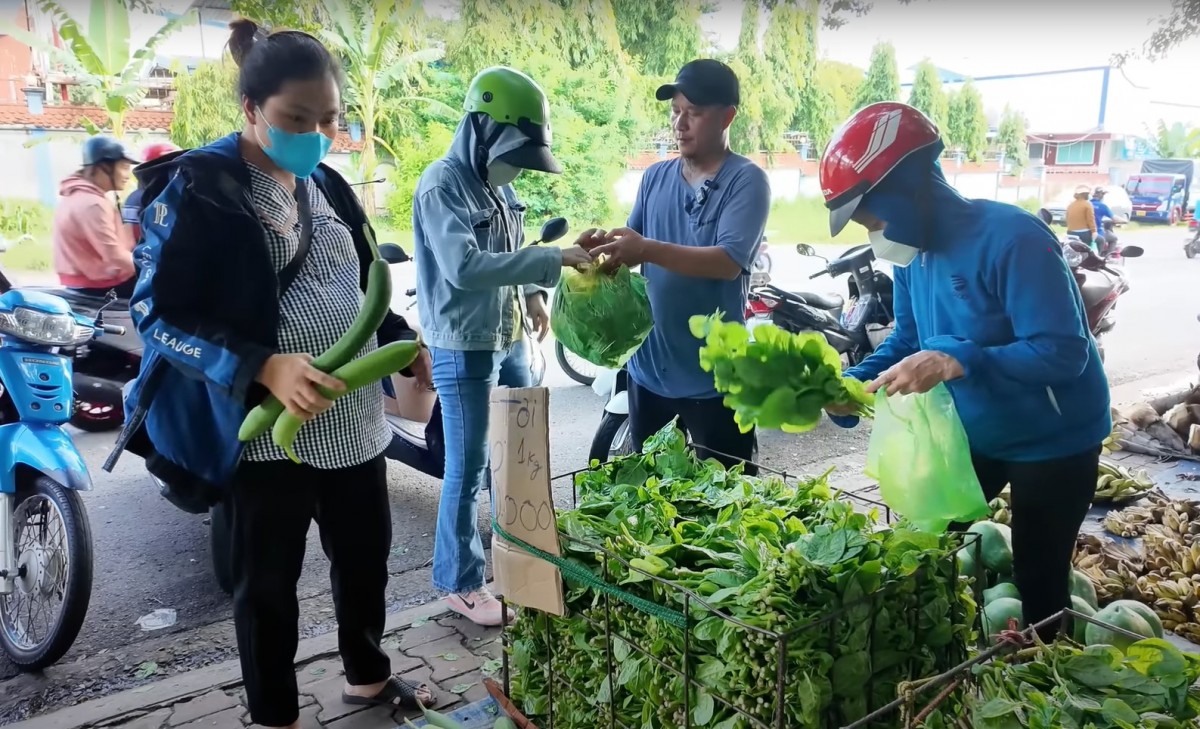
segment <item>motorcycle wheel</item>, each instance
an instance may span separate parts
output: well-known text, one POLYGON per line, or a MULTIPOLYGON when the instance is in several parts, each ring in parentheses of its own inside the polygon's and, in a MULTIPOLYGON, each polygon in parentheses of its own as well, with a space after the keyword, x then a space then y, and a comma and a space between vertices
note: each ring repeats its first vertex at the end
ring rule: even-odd
POLYGON ((568 377, 577 383, 590 387, 595 379, 596 367, 588 362, 568 351, 561 342, 556 341, 555 346, 556 359, 561 368, 568 377))
POLYGON ((24 671, 38 671, 57 662, 71 647, 78 635, 89 607, 93 577, 93 546, 90 525, 80 494, 43 475, 18 488, 14 498, 13 525, 20 572, 13 593, 0 597, 0 645, 11 661, 24 671), (34 630, 32 616, 47 616, 45 630, 34 630), (59 606, 34 607, 42 601, 57 600, 59 606))
POLYGON ((101 405, 80 401, 76 403, 75 411, 68 422, 75 427, 86 432, 105 432, 120 429, 124 423, 124 413, 122 408, 101 405))
POLYGON ((591 445, 588 458, 589 466, 592 461, 606 462, 614 457, 631 454, 634 450, 633 443, 628 421, 628 416, 605 411, 591 445))
POLYGON ((234 588, 232 570, 231 541, 232 537, 232 515, 226 502, 222 501, 210 508, 210 548, 213 573, 220 589, 227 594, 232 595, 234 588))

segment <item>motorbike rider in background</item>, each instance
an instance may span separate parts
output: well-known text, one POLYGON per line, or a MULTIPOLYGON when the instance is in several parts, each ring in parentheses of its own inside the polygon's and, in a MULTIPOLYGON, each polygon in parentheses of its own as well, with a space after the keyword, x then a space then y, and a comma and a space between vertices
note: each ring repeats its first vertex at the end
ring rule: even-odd
MULTIPOLYGON (((140 225, 140 216, 141 212, 143 188, 140 186, 127 197, 122 208, 122 219, 129 228, 135 244, 139 241, 141 236, 140 225)), ((161 142, 148 145, 142 152, 143 163, 149 163, 167 154, 180 151, 178 147, 169 142, 161 142)))
MULTIPOLYGON (((1054 233, 1034 216, 1015 206, 988 200, 966 200, 946 181, 938 162, 944 147, 937 127, 920 111, 901 103, 883 102, 860 109, 833 137, 820 164, 820 180, 835 236, 852 219, 867 229, 876 257, 893 263, 895 328, 874 354, 845 373, 868 383, 868 391, 884 390, 888 397, 927 392, 942 382, 948 387, 964 427, 984 496, 990 501, 1011 483, 1015 582, 1022 598, 1025 620, 1032 625, 1070 606, 1069 575, 1074 544, 1093 497, 1101 444, 1111 431, 1109 385, 1085 316, 1082 299, 1054 233), (877 144, 883 135, 891 144, 877 144)), ((831 408, 836 424, 853 428, 858 419, 831 408)), ((1093 226, 1094 216, 1085 195, 1081 198, 1093 226)))
POLYGON ((1076 237, 1083 242, 1095 248, 1095 237, 1098 231, 1096 211, 1088 199, 1092 189, 1085 185, 1076 186, 1073 200, 1066 208, 1065 221, 1068 234, 1076 237))
POLYGON ((109 195, 119 193, 129 183, 135 161, 121 143, 107 136, 92 136, 82 146, 82 167, 62 181, 59 192, 60 196, 54 215, 52 239, 54 268, 62 285, 96 295, 104 295, 113 289, 121 299, 130 297, 137 278, 133 257, 134 238, 123 223, 119 199, 115 200, 109 195))
POLYGON ((1107 232, 1104 223, 1105 219, 1115 220, 1115 216, 1104 200, 1107 190, 1103 185, 1095 187, 1092 195, 1091 204, 1093 208, 1097 233, 1094 246, 1102 257, 1106 256, 1114 241, 1107 232))
POLYGON ((478 495, 488 478, 487 432, 490 391, 494 386, 527 387, 531 384, 530 358, 533 333, 525 328, 528 316, 541 339, 550 327, 543 286, 555 285, 564 267, 584 264, 593 258, 580 247, 524 246, 524 209, 510 184, 525 170, 559 174, 562 170, 552 155, 548 101, 541 87, 524 73, 503 66, 482 70, 470 84, 464 104, 465 111, 448 154, 425 168, 414 195, 413 222, 421 330, 432 354, 432 377, 441 402, 445 443, 445 469, 436 530, 432 579, 435 588, 446 594, 447 607, 481 626, 499 626, 502 622, 501 604, 485 585, 485 558, 478 526, 478 495))

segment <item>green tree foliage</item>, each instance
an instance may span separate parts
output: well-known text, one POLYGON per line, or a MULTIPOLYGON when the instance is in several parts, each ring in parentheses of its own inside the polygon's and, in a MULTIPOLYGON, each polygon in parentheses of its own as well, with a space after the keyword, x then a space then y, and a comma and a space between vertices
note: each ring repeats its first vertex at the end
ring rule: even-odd
POLYGON ((982 98, 977 88, 971 80, 967 80, 960 89, 951 93, 949 99, 949 110, 947 128, 947 137, 951 145, 961 151, 972 161, 981 161, 987 149, 988 124, 984 109, 982 98))
POLYGON ((865 78, 858 90, 854 107, 859 108, 882 101, 898 101, 900 97, 899 75, 894 48, 891 43, 883 42, 874 45, 865 78))
POLYGON ((1168 126, 1163 120, 1159 120, 1151 135, 1158 155, 1164 158, 1191 158, 1200 156, 1200 129, 1188 126, 1178 122, 1168 126))
MULTIPOLYGON (((762 6, 760 0, 747 0, 743 7, 741 33, 737 50, 729 63, 739 79, 741 87, 741 105, 730 131, 731 147, 743 154, 761 151, 776 152, 785 146, 783 135, 790 127, 797 110, 797 82, 776 72, 776 68, 785 63, 782 51, 778 50, 786 37, 794 35, 795 27, 787 27, 788 22, 786 12, 783 26, 771 31, 770 22, 761 42, 758 36, 762 6), (773 58, 769 57, 766 51, 768 38, 776 47, 773 58)), ((798 83, 804 83, 802 75, 798 83)))
POLYGON ((237 68, 230 59, 202 63, 191 73, 183 72, 176 76, 174 106, 170 132, 171 141, 183 148, 192 148, 202 146, 243 127, 244 120, 236 92, 237 78, 237 68))
POLYGON ((1200 0, 1171 0, 1171 11, 1165 15, 1156 18, 1154 30, 1140 48, 1127 50, 1113 55, 1113 63, 1119 66, 1132 58, 1145 58, 1151 61, 1161 60, 1182 43, 1200 35, 1200 0))
POLYGON ((701 56, 705 46, 699 23, 700 17, 707 8, 703 0, 612 0, 611 5, 614 15, 620 44, 644 73, 653 77, 672 77, 684 63, 701 56))
POLYGON ((996 142, 1005 159, 1011 166, 1012 173, 1017 176, 1028 164, 1028 146, 1025 114, 1013 109, 1010 105, 1006 105, 998 126, 996 142))
POLYGON ((929 116, 940 129, 945 129, 948 116, 948 102, 938 70, 929 59, 925 59, 918 64, 908 103, 929 116))
MULTIPOLYGON (((20 41, 47 53, 55 62, 62 64, 86 93, 91 103, 105 110, 108 116, 111 135, 123 138, 125 117, 145 96, 145 88, 138 83, 162 43, 182 27, 195 19, 194 13, 189 12, 166 22, 138 50, 131 49, 130 14, 139 8, 129 0, 91 0, 85 16, 79 3, 41 0, 37 6, 51 17, 63 42, 63 47, 55 46, 46 38, 16 27, 9 23, 0 28, 0 32, 11 34, 20 41)), ((101 131, 85 119, 80 119, 93 135, 101 131)))
POLYGON ((858 95, 858 91, 864 80, 865 73, 863 69, 848 63, 821 58, 817 63, 815 71, 817 84, 828 93, 833 104, 832 117, 837 120, 835 126, 846 120, 855 109, 855 101, 858 95))
POLYGON ((230 8, 234 14, 250 19, 267 28, 303 30, 312 33, 319 31, 321 27, 317 0, 231 0, 230 8))

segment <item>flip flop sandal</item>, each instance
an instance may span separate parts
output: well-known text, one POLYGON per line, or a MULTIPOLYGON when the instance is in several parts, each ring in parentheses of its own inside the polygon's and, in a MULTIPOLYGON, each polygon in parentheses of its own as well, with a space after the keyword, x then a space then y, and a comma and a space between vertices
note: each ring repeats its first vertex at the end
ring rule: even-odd
POLYGON ((385 706, 409 709, 422 709, 422 703, 418 697, 421 692, 431 692, 427 685, 423 684, 419 687, 415 687, 396 676, 391 676, 380 691, 375 696, 369 697, 354 696, 343 691, 342 700, 346 705, 385 706))

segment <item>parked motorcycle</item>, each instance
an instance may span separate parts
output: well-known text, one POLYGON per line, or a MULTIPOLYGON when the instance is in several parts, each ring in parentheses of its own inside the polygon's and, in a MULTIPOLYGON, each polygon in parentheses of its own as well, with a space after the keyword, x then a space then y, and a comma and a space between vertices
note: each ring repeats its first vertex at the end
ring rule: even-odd
POLYGON ((771 273, 773 262, 768 250, 768 242, 767 237, 765 234, 761 240, 757 255, 753 263, 753 272, 771 273))
POLYGON ((38 671, 58 661, 69 649, 80 632, 90 601, 93 573, 93 546, 89 521, 79 492, 93 488, 86 464, 63 426, 73 417, 72 350, 106 334, 122 337, 125 327, 103 323, 103 305, 90 316, 73 311, 64 298, 26 289, 9 289, 0 295, 0 580, 0 646, 11 661, 23 670, 38 671))
MULTIPOLYGON (((19 291, 43 293, 64 299, 77 315, 95 317, 103 310, 105 319, 122 328, 127 333, 83 343, 62 351, 72 357, 74 403, 69 423, 87 432, 101 432, 119 429, 125 420, 122 399, 122 387, 137 375, 142 355, 142 343, 132 322, 128 299, 117 299, 114 294, 98 296, 72 288, 49 286, 20 287, 19 291)), ((12 282, 0 271, 0 294, 16 289, 12 282)))
POLYGON ((890 333, 894 325, 893 301, 893 282, 887 274, 874 270, 875 255, 869 245, 854 246, 832 261, 818 255, 811 245, 799 244, 796 249, 799 255, 818 258, 826 263, 826 268, 809 277, 852 275, 847 283, 850 305, 846 308, 846 299, 836 294, 819 294, 812 292, 788 292, 772 284, 752 289, 751 296, 764 302, 769 310, 772 323, 793 333, 813 331, 823 334, 831 346, 842 355, 847 365, 853 366, 869 356, 890 333))
POLYGON ((1129 279, 1122 267, 1113 266, 1118 262, 1143 255, 1144 250, 1137 246, 1115 247, 1106 258, 1102 258, 1088 245, 1072 237, 1063 246, 1064 257, 1071 269, 1079 286, 1083 300, 1090 330, 1094 338, 1102 363, 1105 358, 1103 336, 1115 327, 1115 309, 1118 298, 1129 290, 1129 279))
POLYGON ((560 367, 569 378, 577 383, 587 386, 591 386, 595 380, 598 367, 569 351, 560 341, 555 341, 555 347, 556 359, 560 367))

